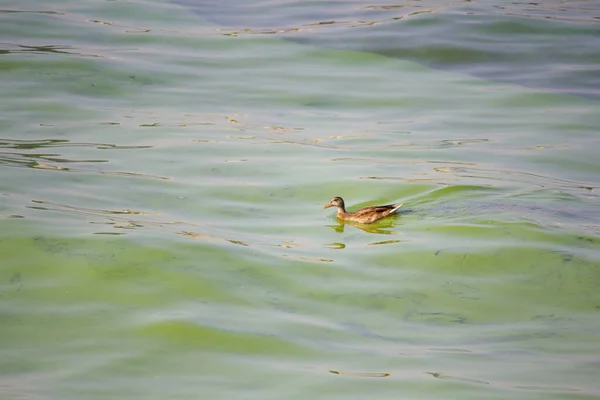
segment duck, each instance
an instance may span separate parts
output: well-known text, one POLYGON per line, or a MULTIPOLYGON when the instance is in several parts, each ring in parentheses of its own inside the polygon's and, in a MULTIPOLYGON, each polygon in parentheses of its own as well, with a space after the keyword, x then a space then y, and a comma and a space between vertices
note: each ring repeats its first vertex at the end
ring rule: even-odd
POLYGON ((345 209, 345 205, 344 200, 340 197, 335 197, 327 204, 323 208, 337 207, 337 218, 347 221, 352 221, 364 224, 370 224, 388 216, 396 212, 402 205, 402 203, 395 205, 394 204, 374 206, 368 206, 360 209, 354 212, 347 212, 345 209))

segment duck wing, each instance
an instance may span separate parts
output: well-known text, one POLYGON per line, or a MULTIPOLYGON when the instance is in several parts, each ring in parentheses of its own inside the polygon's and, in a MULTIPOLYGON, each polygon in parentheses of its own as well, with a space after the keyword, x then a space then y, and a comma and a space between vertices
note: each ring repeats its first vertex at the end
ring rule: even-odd
POLYGON ((402 204, 397 205, 389 204, 390 205, 369 206, 362 208, 358 210, 353 214, 356 216, 362 216, 374 214, 380 214, 387 215, 395 211, 400 208, 402 204))

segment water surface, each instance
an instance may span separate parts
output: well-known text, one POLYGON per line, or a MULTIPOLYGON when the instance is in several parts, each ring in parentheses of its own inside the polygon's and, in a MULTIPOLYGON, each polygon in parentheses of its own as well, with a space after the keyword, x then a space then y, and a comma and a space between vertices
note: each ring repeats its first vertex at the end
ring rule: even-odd
POLYGON ((494 4, 485 2, 245 2, 209 2, 32 1, 2 7, 1 18, 0 223, 0 397, 11 399, 190 398, 307 398, 590 399, 599 397, 600 253, 598 50, 598 1, 494 4), (350 208, 403 201, 402 214, 369 226, 341 223, 323 206, 334 196, 343 196, 350 208))

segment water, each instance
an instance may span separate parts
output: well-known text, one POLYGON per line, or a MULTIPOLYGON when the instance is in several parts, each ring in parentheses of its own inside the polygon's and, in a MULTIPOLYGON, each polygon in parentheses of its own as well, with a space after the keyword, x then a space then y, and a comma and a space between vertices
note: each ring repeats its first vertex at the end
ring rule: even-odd
POLYGON ((0 190, 0 398, 14 399, 197 398, 307 398, 590 399, 598 397, 600 311, 599 95, 598 2, 497 3, 459 2, 302 3, 298 2, 209 2, 31 1, 1 7, 0 190), (349 207, 404 202, 402 214, 367 227, 340 223, 322 206, 335 196, 344 196, 349 207))

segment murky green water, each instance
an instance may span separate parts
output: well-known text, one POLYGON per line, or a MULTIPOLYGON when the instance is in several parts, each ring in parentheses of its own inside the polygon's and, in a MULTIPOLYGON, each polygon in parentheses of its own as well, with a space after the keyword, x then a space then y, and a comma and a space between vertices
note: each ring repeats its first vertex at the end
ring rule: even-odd
POLYGON ((600 139, 598 2, 505 3, 384 1, 379 4, 345 1, 330 3, 274 2, 223 3, 139 1, 32 1, 0 6, 0 324, 0 398, 13 399, 161 399, 170 398, 343 399, 591 399, 600 397, 600 198, 600 139), (367 227, 337 222, 332 212, 321 208, 334 196, 343 196, 351 207, 404 202, 402 214, 367 227))

